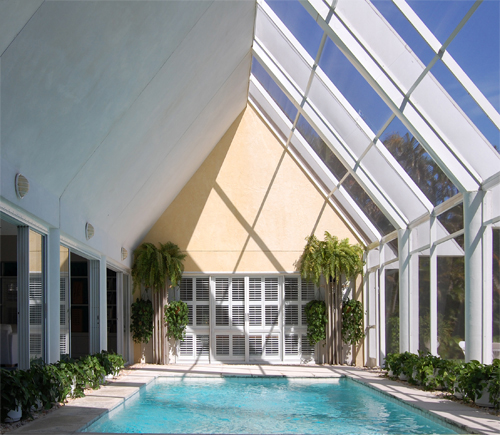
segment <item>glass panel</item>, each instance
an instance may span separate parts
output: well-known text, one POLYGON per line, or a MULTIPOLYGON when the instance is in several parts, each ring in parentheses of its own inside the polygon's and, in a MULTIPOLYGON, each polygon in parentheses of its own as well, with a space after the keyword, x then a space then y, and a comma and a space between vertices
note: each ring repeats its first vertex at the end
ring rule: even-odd
POLYGON ((293 122, 297 114, 297 109, 264 68, 254 57, 252 63, 251 73, 256 77, 259 82, 266 90, 277 104, 291 121, 293 122))
POLYGON ((392 114, 392 112, 375 91, 331 40, 327 38, 321 57, 319 64, 321 68, 375 134, 378 132, 392 114))
MULTIPOLYGON (((500 132, 465 89, 444 64, 440 59, 431 69, 431 73, 439 82, 467 116, 476 126, 495 149, 500 152, 500 132)), ((498 96, 500 93, 500 85, 498 85, 498 62, 497 60, 496 86, 492 82, 492 78, 487 75, 493 75, 487 68, 483 73, 487 76, 475 83, 479 87, 480 83, 485 89, 485 82, 489 84, 486 90, 485 95, 496 108, 498 111, 498 96)))
POLYGON ((17 303, 18 296, 17 281, 17 226, 0 219, 0 258, 1 262, 0 275, 1 288, 0 301, 0 367, 17 367, 18 361, 17 303))
POLYGON ((60 350, 61 358, 64 356, 69 356, 70 352, 70 339, 69 335, 70 329, 69 327, 70 323, 70 305, 69 286, 69 268, 70 264, 69 259, 69 249, 63 246, 60 246, 60 350))
POLYGON ((437 264, 438 292, 438 353, 442 358, 451 359, 464 359, 464 352, 461 348, 461 342, 465 342, 465 317, 464 313, 465 309, 465 282, 464 277, 465 271, 464 260, 464 256, 438 255, 437 264))
POLYGON ((419 256, 419 350, 425 352, 430 352, 430 256, 419 256))
POLYGON ((399 269, 385 269, 385 310, 386 316, 385 320, 386 324, 386 353, 399 353, 399 269))
POLYGON ((107 350, 116 353, 117 351, 117 273, 107 268, 106 274, 107 272, 107 350))
POLYGON ((437 205, 457 194, 458 190, 425 150, 419 143, 416 138, 411 135, 398 118, 395 118, 384 132, 381 139, 385 146, 417 185, 433 205, 437 205))
POLYGON ((375 203, 371 199, 358 182, 350 174, 342 184, 342 185, 376 228, 384 235, 385 235, 395 230, 394 226, 390 222, 375 203))
POLYGON ((282 1, 276 0, 272 0, 267 3, 288 29, 306 50, 313 59, 315 59, 323 33, 323 31, 313 18, 297 0, 292 1, 288 0, 282 1))
POLYGON ((492 257, 493 263, 493 358, 497 358, 500 359, 500 229, 493 229, 493 253, 492 257))
POLYGON ((297 123, 296 128, 320 158, 330 170, 335 177, 339 180, 347 173, 347 170, 339 159, 335 155, 328 146, 321 138, 314 129, 303 116, 300 116, 297 123))
POLYGON ((463 204, 459 204, 454 207, 443 213, 437 217, 438 221, 444 226, 447 231, 451 234, 464 228, 463 219, 463 204))
POLYGON ((70 357, 77 358, 87 355, 90 350, 89 319, 89 260, 86 259, 74 253, 70 253, 71 316, 71 335, 70 339, 71 349, 70 357))
POLYGON ((441 43, 444 43, 451 33, 456 27, 468 11, 473 4, 475 0, 435 0, 431 1, 409 0, 407 2, 441 43))
MULTIPOLYGON (((457 35, 448 47, 449 52, 488 99, 495 108, 500 112, 500 88, 498 72, 500 68, 500 40, 498 30, 500 26, 500 1, 484 1, 469 19, 467 23, 457 35)), ((467 2, 469 7, 471 2, 467 2)))
POLYGON ((43 359, 43 349, 44 343, 43 336, 44 332, 43 305, 44 290, 43 285, 43 236, 31 230, 30 229, 29 236, 29 314, 30 359, 30 363, 34 361, 43 359))
POLYGON ((434 56, 434 52, 399 10, 392 1, 382 0, 371 0, 372 4, 376 6, 376 7, 393 28, 402 38, 425 65, 429 64, 434 56))

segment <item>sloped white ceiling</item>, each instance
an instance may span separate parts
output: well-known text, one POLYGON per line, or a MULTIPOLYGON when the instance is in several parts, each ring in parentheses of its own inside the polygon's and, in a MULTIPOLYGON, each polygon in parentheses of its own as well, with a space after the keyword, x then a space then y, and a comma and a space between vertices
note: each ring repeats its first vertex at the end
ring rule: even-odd
POLYGON ((29 2, 7 12, 19 17, 11 30, 0 30, 0 45, 5 48, 1 58, 1 159, 60 200, 60 225, 61 231, 80 239, 79 227, 88 221, 120 245, 133 248, 156 220, 209 153, 246 104, 256 4, 249 1, 146 1, 88 2, 58 1, 54 2, 29 2))

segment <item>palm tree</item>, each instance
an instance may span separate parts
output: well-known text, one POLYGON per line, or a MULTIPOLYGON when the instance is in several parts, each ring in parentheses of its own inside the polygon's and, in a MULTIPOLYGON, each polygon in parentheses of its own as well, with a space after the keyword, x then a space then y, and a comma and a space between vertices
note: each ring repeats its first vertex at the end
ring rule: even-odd
POLYGON ((340 240, 326 231, 324 241, 320 241, 313 235, 307 238, 307 242, 300 260, 299 266, 302 278, 313 282, 319 286, 322 275, 326 282, 325 300, 326 299, 328 321, 327 328, 327 362, 331 364, 338 364, 342 362, 342 339, 341 335, 342 291, 341 283, 343 275, 346 279, 353 279, 363 271, 363 248, 359 245, 351 245, 348 239, 340 240))
POLYGON ((163 321, 163 308, 168 303, 167 280, 170 281, 171 287, 176 287, 181 279, 184 268, 182 263, 186 256, 181 251, 179 247, 171 242, 164 244, 160 243, 159 250, 153 243, 144 243, 137 248, 134 253, 134 261, 132 269, 132 275, 134 283, 134 289, 143 287, 152 290, 152 300, 154 313, 153 320, 153 362, 159 364, 164 364, 168 362, 168 341, 164 338, 166 335, 165 325, 163 321))

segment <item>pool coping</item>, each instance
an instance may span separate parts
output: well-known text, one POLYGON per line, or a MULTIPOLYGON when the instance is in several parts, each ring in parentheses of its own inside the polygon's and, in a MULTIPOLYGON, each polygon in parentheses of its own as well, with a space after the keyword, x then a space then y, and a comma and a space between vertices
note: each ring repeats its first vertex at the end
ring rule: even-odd
POLYGON ((99 390, 90 390, 83 398, 71 400, 64 406, 6 433, 22 435, 45 433, 66 435, 77 433, 87 427, 104 414, 112 410, 139 392, 140 388, 151 383, 158 377, 268 377, 291 378, 320 378, 345 377, 367 386, 376 392, 397 401, 401 401, 405 406, 430 419, 448 423, 470 433, 491 435, 500 433, 500 417, 492 415, 480 408, 473 408, 416 388, 405 383, 395 381, 383 376, 380 371, 347 366, 309 365, 272 365, 192 364, 182 364, 163 366, 144 364, 136 364, 127 368, 118 378, 111 380, 99 390))

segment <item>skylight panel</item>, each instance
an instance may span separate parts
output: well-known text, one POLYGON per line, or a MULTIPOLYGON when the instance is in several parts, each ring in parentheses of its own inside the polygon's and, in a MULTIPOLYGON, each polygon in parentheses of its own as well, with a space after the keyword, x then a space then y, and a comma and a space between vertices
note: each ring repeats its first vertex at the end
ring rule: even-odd
POLYGON ((368 195, 360 184, 356 181, 352 175, 348 175, 342 185, 351 196, 356 203, 381 234, 385 235, 390 233, 396 229, 368 195))
POLYGON ((341 180, 347 172, 347 170, 341 162, 335 155, 328 146, 321 138, 314 129, 303 116, 300 116, 296 126, 297 129, 308 143, 337 179, 341 180))
POLYGON ((373 132, 379 131, 387 120, 392 114, 392 112, 370 85, 361 75, 351 63, 330 39, 327 39, 319 62, 320 67, 363 119, 373 132))
MULTIPOLYGON (((431 70, 432 75, 438 80, 443 87, 480 131, 495 149, 500 153, 500 132, 497 128, 475 101, 444 64, 441 60, 438 60, 431 70)), ((500 94, 500 77, 497 77, 495 85, 490 79, 486 78, 482 84, 483 88, 488 85, 490 89, 490 102, 494 102, 500 94), (486 82, 490 82, 489 86, 486 82)), ((495 75, 488 71, 485 71, 485 77, 495 75)), ((497 64, 496 75, 498 76, 499 68, 497 64)))
POLYGON ((392 1, 384 0, 371 0, 372 3, 384 17, 392 27, 425 65, 429 64, 433 59, 435 54, 434 52, 392 1))
POLYGON ((321 39, 323 35, 322 29, 300 3, 298 0, 272 0, 266 2, 306 50, 314 60, 317 54, 321 39))
POLYGON ((440 42, 444 43, 451 33, 460 22, 475 2, 475 0, 435 0, 431 1, 413 0, 406 0, 410 7, 418 14, 420 18, 433 33, 440 42))
POLYGON ((258 61, 253 57, 251 72, 256 77, 259 82, 266 90, 277 104, 290 120, 293 123, 297 114, 297 109, 271 77, 258 61))
POLYGON ((381 137, 382 142, 393 156, 427 197, 431 203, 435 206, 443 202, 458 193, 458 190, 444 173, 419 143, 408 131, 396 117, 385 130, 381 137))

